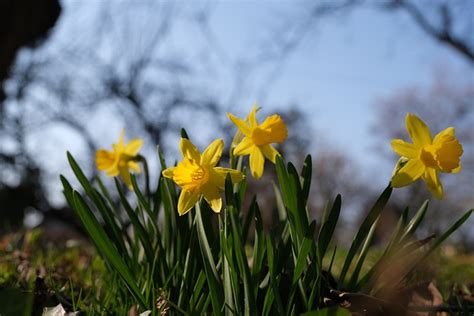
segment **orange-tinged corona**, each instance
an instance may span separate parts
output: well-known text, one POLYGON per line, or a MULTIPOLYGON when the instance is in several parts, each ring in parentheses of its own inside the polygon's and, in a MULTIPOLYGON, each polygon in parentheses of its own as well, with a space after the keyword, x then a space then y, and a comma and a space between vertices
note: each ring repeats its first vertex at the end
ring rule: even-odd
POLYGON ((165 169, 162 173, 164 177, 171 179, 182 189, 178 202, 178 211, 179 215, 184 215, 194 206, 202 195, 213 211, 219 213, 222 207, 222 200, 220 192, 224 190, 226 175, 230 174, 232 181, 235 183, 243 180, 244 176, 240 171, 228 168, 216 167, 222 154, 224 144, 222 139, 217 139, 210 144, 205 151, 201 154, 192 142, 187 139, 182 138, 180 142, 180 148, 184 159, 176 165, 178 166, 165 169))

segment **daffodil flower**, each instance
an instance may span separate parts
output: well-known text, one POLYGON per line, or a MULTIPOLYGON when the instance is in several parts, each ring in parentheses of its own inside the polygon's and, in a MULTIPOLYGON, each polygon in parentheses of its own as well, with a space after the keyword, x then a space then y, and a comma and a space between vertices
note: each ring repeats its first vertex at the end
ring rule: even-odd
POLYGON ((180 142, 180 148, 184 159, 176 165, 178 166, 165 169, 162 173, 164 177, 171 179, 182 189, 178 202, 178 211, 179 215, 184 215, 194 206, 202 195, 213 211, 219 213, 222 207, 222 200, 220 192, 224 190, 226 175, 230 174, 231 178, 234 183, 241 181, 245 176, 239 171, 232 169, 220 167, 216 167, 222 154, 224 143, 222 139, 216 139, 208 146, 202 154, 199 151, 192 142, 187 139, 182 138, 180 142))
POLYGON ((281 143, 286 140, 288 133, 287 128, 281 117, 276 114, 269 116, 259 125, 256 116, 257 107, 254 105, 250 113, 245 121, 236 117, 230 113, 227 114, 230 120, 236 125, 243 136, 239 144, 236 145, 232 153, 237 156, 250 155, 250 167, 252 175, 255 179, 259 179, 262 175, 264 170, 265 158, 275 163, 278 152, 271 144, 274 143, 281 143))
POLYGON ((130 170, 140 174, 140 166, 136 161, 138 153, 143 144, 143 139, 133 139, 127 144, 124 143, 124 130, 122 129, 120 134, 119 141, 115 144, 112 145, 112 152, 104 149, 99 149, 96 153, 96 163, 98 170, 105 172, 107 175, 112 177, 120 175, 120 176, 127 186, 131 189, 132 187, 130 174, 130 170))
POLYGON ((463 153, 463 147, 455 136, 455 128, 449 127, 440 132, 433 139, 427 125, 417 116, 409 113, 406 117, 406 128, 413 142, 412 144, 400 139, 392 140, 391 145, 394 151, 401 156, 404 161, 401 168, 395 172, 391 181, 392 187, 400 187, 407 186, 422 177, 431 193, 440 200, 443 196, 443 188, 437 172, 450 173, 458 173, 461 169, 460 158, 463 153))

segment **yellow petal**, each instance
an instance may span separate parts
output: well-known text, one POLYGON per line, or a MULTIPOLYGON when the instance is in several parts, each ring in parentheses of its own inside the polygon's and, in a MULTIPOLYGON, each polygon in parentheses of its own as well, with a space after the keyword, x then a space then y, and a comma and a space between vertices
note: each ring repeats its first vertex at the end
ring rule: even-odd
POLYGON ((184 158, 187 158, 193 160, 197 162, 200 162, 201 156, 199 151, 193 143, 187 139, 183 138, 181 138, 180 145, 180 149, 184 158))
POLYGON ((136 173, 140 173, 141 171, 140 164, 135 161, 128 161, 127 165, 129 169, 130 169, 136 173))
POLYGON ((123 146, 124 144, 124 136, 125 132, 124 128, 122 128, 120 134, 118 142, 119 145, 123 146))
POLYGON ((198 193, 194 193, 184 190, 182 190, 178 201, 178 212, 180 216, 185 214, 196 204, 199 199, 200 194, 198 193))
POLYGON ((101 171, 105 171, 113 166, 115 162, 115 157, 114 153, 106 150, 101 149, 96 152, 96 163, 97 169, 101 171))
POLYGON ((222 201, 218 187, 212 185, 208 185, 203 188, 203 194, 205 199, 211 208, 215 213, 219 213, 222 207, 222 201))
POLYGON ((169 168, 168 168, 162 171, 162 173, 163 177, 171 179, 173 178, 173 175, 175 167, 171 167, 169 168))
POLYGON ((246 136, 250 136, 251 132, 251 130, 249 126, 248 126, 246 122, 236 117, 230 113, 227 113, 228 118, 233 122, 242 133, 246 136))
POLYGON ((252 131, 252 137, 254 141, 257 145, 262 145, 274 143, 280 143, 286 140, 288 133, 287 127, 283 121, 280 116, 275 114, 266 118, 265 121, 252 131))
POLYGON ((224 143, 222 139, 216 139, 208 146, 202 154, 201 157, 200 163, 201 165, 214 166, 218 163, 222 153, 224 147, 224 143))
POLYGON ((212 182, 216 184, 219 188, 224 189, 225 179, 227 176, 227 174, 230 174, 232 182, 237 183, 243 180, 245 177, 243 173, 237 170, 228 168, 218 167, 214 167, 213 169, 214 173, 215 171, 216 177, 213 177, 212 182))
POLYGON ((258 124, 256 116, 257 109, 257 105, 255 104, 254 104, 251 111, 250 112, 247 118, 247 120, 250 125, 250 127, 257 127, 258 124))
POLYGON ((422 161, 418 159, 410 159, 392 178, 391 183, 394 188, 398 187, 402 187, 411 184, 422 176, 425 170, 425 167, 422 161))
POLYGON ((275 163, 277 155, 279 155, 278 151, 272 146, 270 145, 262 145, 264 146, 260 146, 260 148, 264 156, 273 163, 275 163))
POLYGON ((244 137, 240 143, 234 148, 233 154, 237 156, 247 155, 251 153, 253 148, 255 145, 252 140, 252 139, 248 137, 244 137))
POLYGON ((258 147, 254 146, 251 153, 250 154, 250 167, 252 175, 255 179, 259 179, 262 175, 263 173, 265 160, 263 155, 261 151, 258 147))
POLYGON ((242 139, 246 136, 239 130, 238 129, 234 136, 231 144, 231 148, 235 148, 242 140, 242 139))
POLYGON ((418 157, 420 153, 420 149, 416 146, 413 144, 403 141, 405 140, 397 139, 393 139, 391 142, 392 149, 399 155, 403 157, 410 158, 418 158, 418 157))
POLYGON ((455 137, 455 128, 453 127, 449 127, 440 132, 435 136, 433 140, 433 144, 435 144, 441 141, 444 137, 445 136, 450 136, 455 137))
POLYGON ((122 153, 124 149, 124 135, 125 131, 122 127, 120 134, 118 142, 112 145, 113 150, 118 154, 122 153))
POLYGON ((118 166, 119 165, 114 165, 114 166, 106 170, 106 172, 107 176, 114 177, 119 175, 120 173, 118 166))
POLYGON ((459 166, 451 171, 451 173, 456 174, 454 173, 459 173, 460 172, 462 168, 460 164, 459 166))
POLYGON ((143 139, 141 139, 137 138, 130 141, 125 147, 125 153, 128 155, 132 156, 136 156, 143 145, 143 139))
POLYGON ((432 140, 430 131, 428 126, 417 116, 413 114, 408 113, 406 117, 406 127, 409 134, 414 144, 418 147, 424 146, 426 145, 430 145, 432 140))
POLYGON ((124 167, 120 168, 119 167, 120 176, 129 189, 132 190, 133 188, 131 180, 130 172, 129 172, 128 168, 124 167))
POLYGON ((443 188, 442 184, 439 179, 439 177, 437 171, 433 168, 426 168, 425 173, 424 171, 423 179, 427 185, 428 188, 431 193, 438 199, 442 199, 444 194, 443 193, 443 188))

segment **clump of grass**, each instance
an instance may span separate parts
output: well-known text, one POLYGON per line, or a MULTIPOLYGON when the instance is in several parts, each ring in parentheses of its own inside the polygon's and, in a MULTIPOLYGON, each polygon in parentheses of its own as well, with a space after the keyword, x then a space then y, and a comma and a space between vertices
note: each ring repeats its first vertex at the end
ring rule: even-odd
MULTIPOLYGON (((243 208, 245 198, 249 198, 246 181, 234 185, 228 176, 225 185, 225 208, 216 216, 204 200, 199 201, 192 210, 182 217, 177 214, 178 193, 170 179, 160 178, 156 187, 143 193, 135 176, 131 176, 132 196, 128 195, 119 181, 115 180, 119 203, 114 202, 111 194, 99 178, 89 181, 72 156, 68 154, 70 164, 85 193, 74 190, 65 177, 61 177, 66 198, 81 220, 93 243, 104 260, 107 272, 117 276, 114 282, 120 297, 129 297, 122 302, 137 304, 140 311, 149 310, 158 315, 157 303, 171 314, 264 314, 294 314, 320 310, 328 306, 328 298, 335 293, 359 292, 381 300, 387 292, 397 290, 420 264, 471 215, 472 210, 468 211, 439 237, 418 241, 413 237, 428 210, 428 202, 424 203, 412 218, 408 218, 408 208, 402 215, 389 242, 373 262, 368 264, 367 257, 371 250, 371 242, 379 217, 390 197, 393 188, 389 185, 375 202, 357 232, 347 253, 334 260, 335 253, 334 234, 341 210, 342 198, 338 195, 318 222, 310 221, 306 207, 311 185, 311 157, 307 156, 302 170, 298 172, 292 163, 287 163, 279 156, 276 162, 278 181, 275 192, 280 218, 279 225, 267 234, 263 229, 259 205, 254 196, 247 210, 243 208), (343 263, 336 275, 333 269, 338 262, 343 263), (248 238, 253 223, 253 244, 248 238), (126 220, 121 216, 124 212, 127 216, 126 220), (132 233, 126 233, 132 227, 132 233)), ((159 153, 162 170, 167 167, 163 156, 159 153)), ((236 167, 237 162, 231 158, 231 167, 236 167)))

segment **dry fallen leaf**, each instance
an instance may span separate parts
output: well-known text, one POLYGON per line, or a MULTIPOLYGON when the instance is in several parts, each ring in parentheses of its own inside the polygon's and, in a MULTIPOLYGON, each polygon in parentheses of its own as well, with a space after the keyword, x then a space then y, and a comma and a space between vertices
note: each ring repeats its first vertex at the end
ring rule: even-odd
MULTIPOLYGON (((427 282, 421 284, 413 289, 410 300, 408 304, 409 306, 426 307, 434 307, 439 306, 443 304, 443 299, 441 294, 433 282, 427 282)), ((421 316, 428 316, 431 314, 428 312, 417 312, 412 315, 421 316)), ((444 312, 439 312, 435 315, 440 316, 447 316, 448 314, 444 312)))
POLYGON ((58 306, 52 307, 45 307, 43 310, 42 316, 65 316, 66 314, 66 312, 61 304, 56 305, 58 306))

